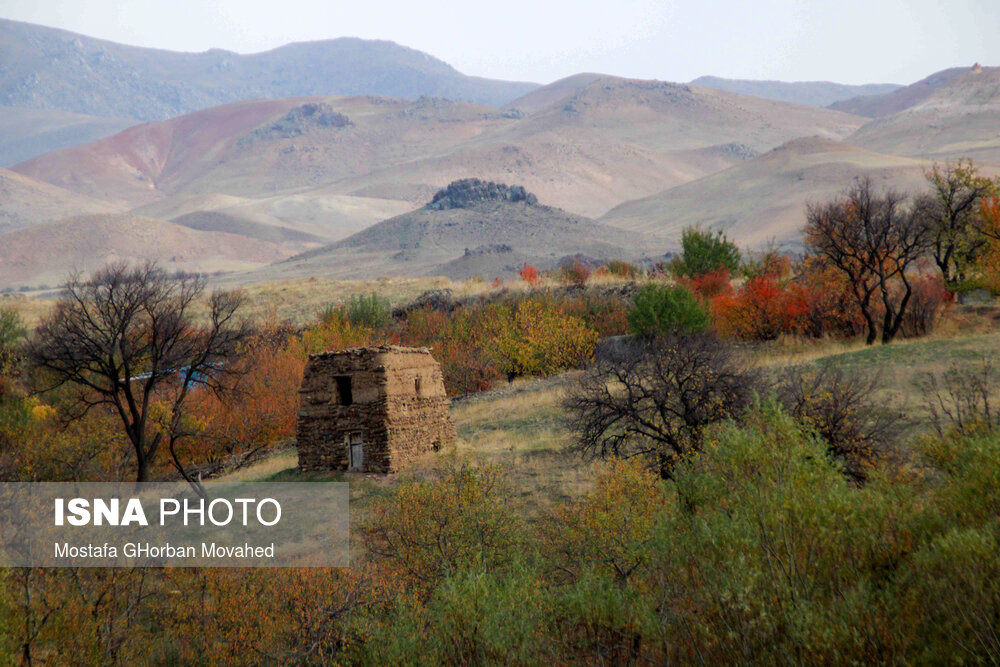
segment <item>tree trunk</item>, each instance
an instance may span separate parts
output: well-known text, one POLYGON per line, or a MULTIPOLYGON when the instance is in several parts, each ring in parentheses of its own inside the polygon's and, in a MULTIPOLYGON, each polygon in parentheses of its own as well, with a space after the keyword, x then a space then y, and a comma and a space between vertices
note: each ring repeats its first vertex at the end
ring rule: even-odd
POLYGON ((149 481, 149 462, 146 456, 139 452, 139 448, 137 446, 137 473, 136 482, 144 482, 149 481))

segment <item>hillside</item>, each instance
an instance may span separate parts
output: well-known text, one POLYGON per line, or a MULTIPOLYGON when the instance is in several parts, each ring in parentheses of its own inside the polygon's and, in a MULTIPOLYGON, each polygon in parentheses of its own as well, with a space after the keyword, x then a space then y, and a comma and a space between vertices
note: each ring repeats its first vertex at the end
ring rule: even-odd
MULTIPOLYGON (((546 203, 592 218, 623 202, 714 173, 799 136, 818 134, 836 139, 847 135, 863 122, 859 118, 833 112, 677 84, 582 74, 543 88, 509 104, 508 113, 492 121, 490 115, 465 125, 469 130, 467 138, 450 146, 438 144, 424 157, 410 143, 407 159, 375 165, 368 173, 336 183, 332 191, 381 198, 402 198, 415 203, 424 201, 440 184, 471 176, 497 181, 521 183, 546 203)), ((425 122, 418 137, 433 129, 437 135, 457 132, 463 125, 445 127, 425 122)), ((349 128, 346 137, 360 128, 349 128)))
POLYGON ((364 278, 383 276, 445 275, 452 278, 510 276, 526 262, 542 268, 550 268, 567 255, 580 254, 601 259, 634 258, 644 254, 661 255, 667 248, 667 243, 654 237, 621 231, 559 209, 534 203, 532 195, 521 199, 488 195, 439 209, 425 207, 379 223, 342 241, 298 255, 284 262, 255 272, 251 277, 255 281, 321 275, 325 277, 364 278))
POLYGON ((99 213, 109 213, 119 209, 107 203, 42 182, 34 180, 17 173, 0 168, 0 234, 11 231, 75 215, 99 213))
POLYGON ((10 166, 38 155, 71 146, 92 142, 117 133, 135 124, 135 120, 95 117, 56 110, 16 108, 0 106, 0 167, 10 166))
POLYGON ((940 81, 933 86, 925 86, 917 90, 922 97, 899 112, 879 118, 864 126, 846 140, 850 144, 881 152, 943 160, 964 157, 972 158, 979 162, 1000 162, 1000 66, 947 71, 939 74, 940 81))
POLYGON ((139 206, 163 198, 174 191, 178 185, 208 170, 245 135, 259 125, 282 116, 297 106, 296 100, 269 100, 234 103, 164 121, 142 124, 100 141, 43 155, 15 166, 17 172, 88 195, 130 206, 139 206))
POLYGON ((182 53, 129 46, 27 23, 0 19, 0 105, 40 109, 53 109, 103 117, 159 120, 234 101, 255 98, 277 98, 341 94, 366 94, 413 98, 424 94, 468 100, 498 106, 534 88, 537 84, 497 81, 463 75, 447 64, 424 53, 389 42, 347 38, 291 44, 267 52, 244 55, 217 49, 201 53, 182 53))
POLYGON ((0 234, 0 288, 15 288, 24 285, 59 285, 71 270, 90 271, 109 261, 120 260, 140 261, 150 259, 159 261, 165 270, 206 271, 227 271, 251 269, 286 257, 291 253, 279 245, 229 233, 197 231, 177 224, 125 214, 112 214, 75 217, 0 234))
POLYGON ((703 86, 740 94, 804 105, 819 107, 826 107, 843 100, 853 100, 870 96, 888 94, 903 87, 897 84, 877 84, 851 85, 822 81, 784 82, 786 81, 729 79, 711 76, 703 76, 691 81, 691 85, 703 86))
POLYGON ((678 84, 587 76, 572 83, 558 82, 514 103, 539 108, 531 113, 426 97, 414 101, 367 96, 262 100, 232 103, 169 120, 142 125, 96 143, 47 154, 14 167, 20 173, 99 198, 135 207, 179 196, 230 196, 249 198, 284 196, 359 197, 367 200, 405 202, 417 207, 443 184, 468 176, 523 184, 544 201, 580 215, 597 216, 619 204, 719 171, 799 136, 816 134, 839 139, 861 126, 860 118, 839 113, 678 84))
POLYGON ((238 197, 226 195, 196 195, 172 197, 135 209, 135 213, 151 217, 188 224, 192 221, 220 216, 226 219, 227 231, 255 237, 260 233, 285 235, 285 230, 320 240, 325 243, 340 240, 377 222, 416 208, 410 202, 331 194, 318 190, 267 197, 238 197))
POLYGON ((643 199, 622 204, 600 218, 601 222, 630 230, 655 232, 676 239, 684 227, 695 225, 722 230, 732 239, 743 245, 760 245, 772 240, 797 243, 805 220, 806 202, 823 200, 838 194, 857 176, 871 176, 878 185, 903 189, 915 189, 923 186, 923 171, 929 164, 922 161, 874 153, 821 138, 808 138, 795 140, 746 163, 696 181, 676 187, 643 199))
POLYGON ((898 113, 919 104, 934 94, 937 89, 947 86, 970 71, 969 67, 944 69, 917 82, 890 92, 881 94, 861 96, 832 103, 830 108, 848 113, 874 118, 880 118, 898 113))

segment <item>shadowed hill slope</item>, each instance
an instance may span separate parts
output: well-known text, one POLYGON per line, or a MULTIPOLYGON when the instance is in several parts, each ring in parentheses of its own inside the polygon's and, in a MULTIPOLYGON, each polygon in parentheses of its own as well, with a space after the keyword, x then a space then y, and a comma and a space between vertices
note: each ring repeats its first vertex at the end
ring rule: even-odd
POLYGON ((942 70, 912 84, 881 94, 860 96, 832 103, 829 108, 849 113, 874 118, 889 116, 919 104, 934 94, 937 89, 948 85, 970 71, 969 67, 942 70))
POLYGON ((48 152, 105 138, 136 124, 135 120, 95 117, 57 110, 16 108, 0 106, 0 167, 9 166, 48 152))

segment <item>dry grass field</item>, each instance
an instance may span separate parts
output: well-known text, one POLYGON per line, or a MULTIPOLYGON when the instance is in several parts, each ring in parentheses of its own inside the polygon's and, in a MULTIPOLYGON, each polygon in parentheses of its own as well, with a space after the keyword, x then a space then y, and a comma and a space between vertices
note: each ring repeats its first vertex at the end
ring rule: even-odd
MULTIPOLYGON (((425 457, 403 474, 430 478, 455 458, 475 463, 497 465, 509 473, 509 480, 530 517, 558 502, 585 492, 594 478, 596 464, 566 450, 574 437, 560 405, 567 388, 575 382, 579 370, 548 378, 520 380, 494 390, 453 400, 452 411, 459 437, 454 449, 425 457)), ((888 409, 902 413, 905 437, 912 437, 928 427, 923 396, 918 387, 928 373, 981 363, 985 357, 1000 358, 1000 307, 956 308, 951 311, 935 336, 902 341, 886 346, 867 347, 861 342, 820 341, 808 342, 785 340, 745 350, 748 360, 759 365, 764 372, 779 371, 788 365, 806 371, 826 362, 850 370, 864 370, 877 373, 884 382, 877 399, 888 409)), ((299 473, 294 449, 289 449, 230 475, 228 479, 255 480, 334 480, 350 482, 355 522, 363 517, 366 504, 393 487, 400 475, 371 475, 359 473, 299 473)))
POLYGON ((34 298, 18 294, 6 294, 0 296, 0 308, 9 308, 17 312, 28 327, 32 327, 36 325, 41 317, 54 305, 54 300, 46 298, 34 298))

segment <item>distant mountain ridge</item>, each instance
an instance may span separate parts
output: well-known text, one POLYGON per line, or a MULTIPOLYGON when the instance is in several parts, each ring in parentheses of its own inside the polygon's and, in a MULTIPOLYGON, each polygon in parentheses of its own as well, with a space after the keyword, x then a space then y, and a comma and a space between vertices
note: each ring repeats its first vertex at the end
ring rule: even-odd
POLYGON ((328 95, 373 95, 411 99, 425 95, 473 102, 498 107, 538 87, 535 83, 501 81, 463 75, 448 64, 425 53, 390 42, 349 38, 289 44, 267 52, 246 55, 215 49, 200 53, 183 53, 129 46, 47 27, 0 19, 0 166, 8 166, 44 153, 107 137, 141 121, 163 120, 234 101, 328 95))
POLYGON ((840 101, 874 95, 887 94, 904 87, 898 84, 885 83, 857 85, 852 85, 823 81, 790 82, 771 80, 753 80, 729 79, 712 76, 703 76, 691 81, 690 84, 714 88, 724 91, 810 106, 825 107, 840 101))
POLYGON ((370 94, 413 99, 422 95, 446 97, 499 106, 538 87, 535 83, 507 82, 467 76, 431 55, 390 42, 347 38, 291 44, 269 51, 246 55, 215 49, 201 53, 183 53, 129 46, 41 26, 0 19, 0 105, 39 109, 58 109, 92 116, 159 120, 236 100, 342 94, 370 94))

